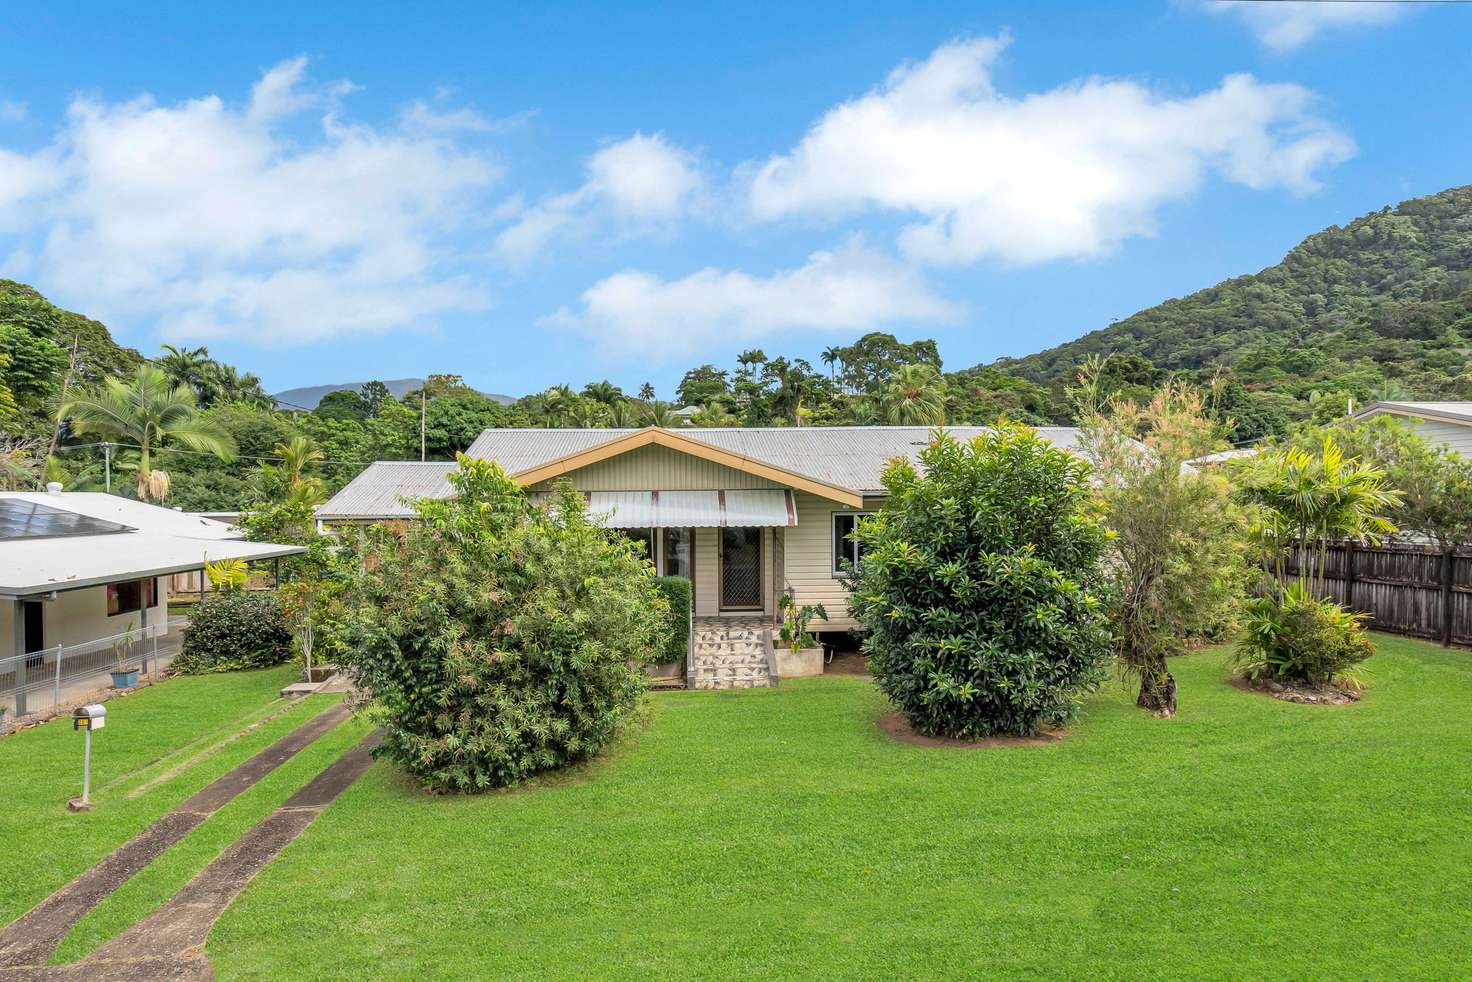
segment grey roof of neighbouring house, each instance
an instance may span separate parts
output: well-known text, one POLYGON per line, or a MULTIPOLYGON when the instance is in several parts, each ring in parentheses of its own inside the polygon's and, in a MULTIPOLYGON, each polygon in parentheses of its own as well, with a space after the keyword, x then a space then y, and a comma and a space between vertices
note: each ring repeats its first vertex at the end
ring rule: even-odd
MULTIPOLYGON (((678 428, 673 433, 825 483, 863 493, 883 493, 881 474, 890 461, 901 456, 914 460, 918 451, 928 443, 932 428, 921 426, 846 426, 789 428, 678 428)), ((399 497, 444 496, 450 492, 444 475, 455 468, 454 463, 414 463, 374 463, 317 511, 320 518, 384 518, 411 515, 412 509, 398 502, 399 497)), ((466 452, 471 457, 496 461, 512 475, 638 432, 634 429, 485 429, 466 452)), ((1070 427, 1040 427, 1038 433, 1064 450, 1073 450, 1078 445, 1078 429, 1070 427)), ((964 441, 987 431, 986 427, 948 427, 947 432, 964 441)))
POLYGON ((316 511, 317 518, 383 519, 412 516, 413 508, 401 499, 438 498, 449 497, 451 490, 446 475, 455 471, 458 466, 453 462, 386 462, 373 462, 316 511))

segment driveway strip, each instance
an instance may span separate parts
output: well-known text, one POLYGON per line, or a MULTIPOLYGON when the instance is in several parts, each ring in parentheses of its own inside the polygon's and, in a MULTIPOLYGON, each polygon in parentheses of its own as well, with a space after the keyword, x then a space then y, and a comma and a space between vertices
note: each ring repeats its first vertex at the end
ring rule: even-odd
POLYGON ((202 789, 0 932, 0 967, 43 964, 75 924, 101 901, 219 809, 336 726, 352 712, 343 701, 317 715, 202 789))

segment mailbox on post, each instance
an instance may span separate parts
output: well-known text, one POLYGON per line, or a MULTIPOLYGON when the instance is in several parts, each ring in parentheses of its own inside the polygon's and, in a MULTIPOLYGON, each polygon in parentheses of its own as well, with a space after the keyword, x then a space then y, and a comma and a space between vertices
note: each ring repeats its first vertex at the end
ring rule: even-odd
POLYGON ((92 732, 105 727, 106 709, 102 704, 91 704, 75 708, 72 717, 74 731, 85 730, 84 768, 83 793, 80 799, 75 799, 68 804, 75 811, 87 810, 92 807, 89 799, 90 785, 90 761, 92 732))
POLYGON ((74 730, 97 730, 103 728, 105 724, 106 712, 105 706, 97 703, 76 708, 73 713, 74 730))

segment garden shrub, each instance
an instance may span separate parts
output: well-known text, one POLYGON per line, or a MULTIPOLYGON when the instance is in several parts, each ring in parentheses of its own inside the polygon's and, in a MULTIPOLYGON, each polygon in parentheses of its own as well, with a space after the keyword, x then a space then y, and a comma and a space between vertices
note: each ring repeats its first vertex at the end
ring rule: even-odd
POLYGON ((399 530, 380 528, 365 546, 362 575, 348 592, 355 606, 345 615, 350 669, 383 709, 381 751, 433 790, 468 792, 504 785, 592 756, 620 731, 635 710, 646 683, 643 666, 663 652, 669 607, 642 558, 588 519, 581 495, 563 484, 548 508, 535 507, 498 465, 461 456, 451 480, 456 497, 417 504, 419 521, 399 530))
POLYGON ((667 622, 667 639, 662 653, 655 658, 660 662, 684 662, 689 651, 691 606, 693 599, 692 581, 682 576, 664 576, 655 578, 655 586, 665 598, 669 607, 667 622))
POLYGON ((1362 615, 1349 612, 1332 600, 1315 597, 1306 583, 1294 581, 1282 592, 1248 601, 1245 629, 1235 656, 1238 667, 1250 679, 1269 678, 1318 686, 1337 681, 1358 689, 1359 685, 1354 667, 1374 654, 1374 643, 1364 629, 1362 615))
POLYGON ((919 454, 924 477, 906 459, 892 462, 883 478, 890 497, 878 513, 860 523, 855 536, 863 549, 852 581, 854 614, 866 630, 863 646, 879 687, 919 733, 935 736, 978 738, 998 734, 1034 735, 1042 724, 1062 724, 1075 717, 1081 698, 1104 680, 1112 648, 1105 609, 1098 596, 1100 558, 1108 535, 1088 510, 1088 466, 1021 426, 1006 425, 964 444, 941 432, 919 454))
POLYGON ((185 630, 180 653, 171 664, 171 671, 183 674, 202 674, 264 667, 279 664, 289 659, 292 653, 292 636, 277 595, 273 592, 253 592, 233 591, 210 596, 194 608, 190 624, 185 630))

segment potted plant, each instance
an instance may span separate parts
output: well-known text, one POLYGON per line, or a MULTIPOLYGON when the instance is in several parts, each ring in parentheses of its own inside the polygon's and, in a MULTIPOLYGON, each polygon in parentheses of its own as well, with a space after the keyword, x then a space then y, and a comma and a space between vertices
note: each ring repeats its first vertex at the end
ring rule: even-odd
POLYGON ((139 672, 133 657, 136 646, 136 640, 133 635, 134 624, 130 621, 127 625, 125 632, 114 641, 112 647, 116 666, 111 673, 113 687, 119 689, 132 688, 136 686, 139 672))
POLYGON ((823 605, 798 605, 792 591, 789 587, 781 597, 780 608, 782 617, 776 654, 778 678, 788 678, 821 675, 824 667, 823 650, 808 628, 814 618, 829 620, 823 605))

